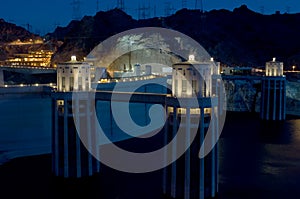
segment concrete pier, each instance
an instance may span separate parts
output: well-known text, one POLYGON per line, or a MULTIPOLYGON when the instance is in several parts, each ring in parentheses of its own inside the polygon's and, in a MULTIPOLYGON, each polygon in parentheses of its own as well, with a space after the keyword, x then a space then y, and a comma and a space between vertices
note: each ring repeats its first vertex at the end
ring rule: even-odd
POLYGON ((260 115, 261 119, 266 120, 270 120, 274 121, 276 120, 280 121, 281 120, 285 120, 286 112, 286 78, 283 74, 283 62, 277 62, 275 58, 273 58, 273 61, 267 62, 266 65, 266 75, 262 78, 261 89, 261 100, 260 115))
POLYGON ((63 98, 53 95, 53 108, 54 106, 53 116, 54 126, 52 135, 53 171, 56 176, 61 176, 67 178, 72 177, 79 178, 85 176, 90 176, 100 171, 100 164, 88 151, 86 147, 96 147, 96 139, 94 138, 95 126, 95 122, 88 121, 90 117, 88 116, 91 111, 89 108, 93 101, 83 97, 74 101, 66 96, 63 98), (74 123, 74 118, 81 119, 80 126, 76 128, 84 129, 85 135, 84 137, 89 140, 89 146, 84 146, 81 141, 74 123))

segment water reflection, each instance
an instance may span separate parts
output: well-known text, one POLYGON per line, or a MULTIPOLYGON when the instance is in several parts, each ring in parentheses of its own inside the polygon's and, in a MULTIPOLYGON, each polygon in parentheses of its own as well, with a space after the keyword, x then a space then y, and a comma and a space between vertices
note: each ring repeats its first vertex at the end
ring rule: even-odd
POLYGON ((300 182, 300 120, 296 118, 289 118, 283 122, 261 122, 256 115, 235 113, 229 113, 228 121, 225 125, 222 136, 219 142, 220 154, 219 158, 220 166, 220 194, 221 198, 292 198, 300 194, 299 186, 300 182))

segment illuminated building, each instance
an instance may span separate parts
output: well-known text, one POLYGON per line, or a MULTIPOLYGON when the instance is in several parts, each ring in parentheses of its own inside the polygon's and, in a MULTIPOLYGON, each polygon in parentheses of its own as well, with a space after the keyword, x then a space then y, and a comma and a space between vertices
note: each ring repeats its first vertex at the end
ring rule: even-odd
POLYGON ((266 73, 262 80, 262 93, 261 100, 260 115, 261 119, 266 120, 285 120, 286 112, 286 78, 283 74, 283 63, 277 61, 274 57, 272 61, 266 63, 266 73))
POLYGON ((91 86, 91 84, 90 65, 88 63, 84 62, 80 62, 76 60, 76 56, 71 56, 71 61, 63 63, 60 63, 57 68, 57 83, 58 91, 66 92, 73 91, 86 91, 90 90, 91 86))
MULTIPOLYGON (((54 125, 52 136, 53 171, 56 176, 62 176, 67 178, 72 177, 78 178, 84 176, 90 176, 99 171, 99 162, 87 151, 86 146, 83 145, 77 133, 73 117, 77 116, 84 119, 90 113, 94 103, 88 98, 91 85, 90 72, 90 67, 88 63, 76 61, 76 56, 72 56, 71 61, 58 64, 57 71, 57 92, 53 94, 54 119, 53 117, 54 125), (74 100, 72 100, 72 91, 80 92, 82 94, 74 100)), ((86 132, 91 146, 95 146, 96 140, 91 133, 95 131, 94 122, 86 121, 85 123, 86 132)))
POLYGON ((172 85, 173 96, 180 97, 193 97, 191 96, 203 97, 210 96, 211 92, 211 77, 213 73, 213 69, 210 62, 204 63, 206 62, 199 62, 195 61, 194 55, 189 55, 189 61, 176 64, 173 65, 172 80, 173 78, 172 85))
MULTIPOLYGON (((175 136, 180 127, 185 133, 186 137, 179 143, 184 143, 191 139, 191 131, 197 131, 195 139, 184 155, 170 166, 164 169, 164 174, 163 193, 172 198, 182 198, 186 199, 193 198, 198 198, 202 199, 207 196, 211 197, 215 197, 217 192, 218 174, 217 158, 218 154, 216 145, 212 150, 211 153, 204 158, 199 159, 199 150, 204 140, 205 135, 212 136, 213 141, 218 131, 216 123, 218 118, 214 116, 218 111, 218 98, 212 94, 212 82, 218 83, 212 80, 212 75, 219 75, 219 64, 214 62, 213 60, 205 62, 197 62, 192 54, 187 62, 178 63, 173 65, 172 80, 172 94, 178 100, 186 101, 185 105, 176 106, 167 103, 169 119, 168 120, 169 125, 165 133, 169 139, 175 136), (197 105, 190 102, 194 96, 198 101, 197 105), (211 130, 212 134, 208 135, 207 131, 211 122, 211 130)), ((171 154, 176 154, 177 147, 173 147, 171 154)))
POLYGON ((15 56, 8 58, 5 62, 4 60, 4 65, 8 66, 25 67, 50 67, 51 58, 53 54, 53 51, 49 50, 38 50, 36 51, 30 51, 27 53, 17 53, 13 55, 15 56))

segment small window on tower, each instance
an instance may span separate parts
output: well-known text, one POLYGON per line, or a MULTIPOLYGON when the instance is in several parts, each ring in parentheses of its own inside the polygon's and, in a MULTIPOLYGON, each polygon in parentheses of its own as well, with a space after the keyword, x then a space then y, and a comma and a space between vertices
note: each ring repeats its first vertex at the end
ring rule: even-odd
POLYGON ((192 88, 195 95, 197 91, 197 81, 196 80, 192 80, 192 88))
POLYGON ((74 87, 74 77, 70 77, 70 91, 73 91, 74 87))
POLYGON ((66 89, 65 88, 65 77, 62 77, 62 90, 66 89))
POLYGON ((187 92, 187 80, 182 80, 182 92, 187 92))

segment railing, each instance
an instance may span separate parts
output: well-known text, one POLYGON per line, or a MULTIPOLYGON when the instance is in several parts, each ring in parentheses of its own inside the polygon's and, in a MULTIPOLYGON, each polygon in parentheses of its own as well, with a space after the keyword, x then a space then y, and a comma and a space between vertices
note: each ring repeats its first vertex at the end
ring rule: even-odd
POLYGON ((4 86, 0 86, 1 87, 9 88, 18 87, 38 87, 47 86, 51 87, 56 88, 56 83, 42 84, 34 83, 36 84, 14 84, 10 85, 6 84, 4 86))
POLYGON ((155 79, 153 78, 163 77, 161 76, 153 75, 150 75, 146 76, 135 76, 129 77, 115 78, 111 79, 107 78, 108 79, 102 79, 98 81, 99 84, 104 83, 113 83, 124 82, 128 82, 144 80, 155 79))

